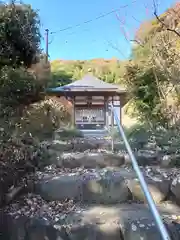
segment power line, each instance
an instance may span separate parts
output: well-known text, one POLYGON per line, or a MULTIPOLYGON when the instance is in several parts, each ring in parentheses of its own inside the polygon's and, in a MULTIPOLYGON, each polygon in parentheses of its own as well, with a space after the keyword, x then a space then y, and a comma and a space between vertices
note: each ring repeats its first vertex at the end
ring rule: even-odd
MULTIPOLYGON (((126 5, 121 6, 117 9, 111 11, 100 15, 94 18, 83 22, 75 25, 73 26, 66 27, 55 31, 50 32, 50 34, 56 34, 60 32, 62 32, 75 28, 80 27, 82 25, 87 24, 94 21, 98 20, 114 13, 120 10, 120 9, 128 7, 131 4, 126 4, 126 5)), ((138 1, 136 0, 135 0, 130 3, 132 4, 138 1)))
MULTIPOLYGON (((78 31, 74 31, 66 34, 66 36, 76 35, 82 32, 88 32, 92 31, 88 28, 85 28, 85 29, 78 31)), ((119 17, 118 15, 118 19, 123 27, 124 25, 125 27, 125 20, 121 21, 119 18, 119 17)), ((52 35, 52 39, 53 40, 49 41, 49 45, 53 42, 54 38, 54 35, 52 35)), ((138 21, 138 20, 134 18, 134 16, 131 17, 136 21, 138 21)), ((65 40, 64 43, 67 43, 68 41, 69 40, 65 40)), ((123 37, 125 33, 124 32, 123 30, 123 37)), ((127 42, 127 37, 126 40, 127 42)), ((140 24, 140 21, 139 22, 140 24)))
MULTIPOLYGON (((111 11, 100 15, 94 18, 83 22, 75 25, 73 26, 63 28, 56 31, 50 32, 48 33, 51 34, 55 34, 59 32, 62 32, 72 29, 79 27, 82 25, 86 24, 91 22, 105 17, 111 14, 116 13, 117 15, 117 11, 121 10, 120 9, 128 7, 131 4, 128 4, 121 6, 117 9, 115 9, 111 11)), ((120 53, 124 58, 125 56, 118 48, 118 47, 113 45, 111 41, 107 40, 105 41, 108 45, 109 46, 120 53)), ((133 4, 138 1, 136 0, 135 0, 130 3, 133 4)), ((74 33, 67 34, 69 35, 76 34, 76 32, 72 32, 74 33)), ((50 42, 48 42, 48 45, 52 43, 53 41, 53 40, 50 42)), ((83 31, 89 31, 88 29, 84 29, 83 31)), ((96 40, 95 40, 91 42, 96 42, 96 40)), ((128 41, 129 45, 130 43, 130 41, 128 41)), ((125 40, 127 41, 127 39, 125 40)), ((66 42, 67 44, 67 41, 66 42)))

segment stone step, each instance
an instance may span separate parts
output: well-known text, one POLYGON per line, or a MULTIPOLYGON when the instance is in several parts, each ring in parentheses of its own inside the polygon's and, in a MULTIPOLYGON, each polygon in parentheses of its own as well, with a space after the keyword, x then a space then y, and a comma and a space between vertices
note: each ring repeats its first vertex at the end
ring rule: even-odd
MULTIPOLYGON (((97 149, 90 147, 93 143, 85 143, 79 149, 76 145, 75 151, 72 150, 72 144, 65 143, 58 141, 53 141, 53 143, 49 146, 49 150, 50 158, 52 161, 51 163, 57 164, 57 166, 65 167, 74 168, 82 166, 86 168, 92 167, 91 168, 111 166, 122 166, 123 164, 130 165, 131 161, 128 154, 124 152, 120 152, 112 153, 113 152, 106 149, 98 149, 98 146, 96 145, 97 149), (82 151, 82 147, 87 150, 82 151), (86 149, 87 145, 88 144, 88 148, 86 149)), ((142 150, 135 153, 135 155, 139 165, 145 166, 148 165, 157 165, 162 164, 163 166, 165 161, 154 151, 146 150, 142 150)))
MULTIPOLYGON (((65 228, 69 226, 68 231, 68 235, 71 239, 76 240, 80 239, 85 240, 85 239, 118 240, 137 240, 144 239, 148 240, 153 239, 160 240, 162 239, 158 231, 151 213, 146 205, 136 204, 120 204, 122 205, 106 206, 87 206, 78 209, 72 213, 67 215, 61 220, 57 221, 55 225, 58 230, 59 226, 65 225, 65 228)), ((158 206, 158 209, 166 226, 168 230, 172 240, 180 239, 180 209, 175 206, 166 204, 166 205, 158 206)))
POLYGON ((74 140, 96 140, 111 139, 111 137, 107 129, 103 129, 97 130, 85 129, 87 130, 80 130, 78 134, 80 136, 75 136, 74 134, 74 137, 72 132, 72 136, 68 136, 68 133, 67 136, 62 136, 62 132, 60 131, 56 131, 54 137, 55 140, 70 139, 71 141, 72 137, 74 140))
MULTIPOLYGON (((35 188, 36 193, 41 195, 45 200, 52 201, 60 201, 68 199, 72 199, 76 202, 92 203, 107 204, 115 204, 125 202, 132 200, 137 201, 146 202, 138 180, 135 173, 132 169, 118 168, 90 169, 82 169, 84 168, 69 170, 71 169, 66 169, 62 170, 54 167, 49 168, 44 172, 37 172, 37 178, 35 188)), ((172 190, 176 189, 172 183, 174 182, 175 176, 168 175, 166 172, 160 171, 155 173, 155 175, 151 174, 150 169, 141 169, 144 173, 145 179, 153 198, 156 203, 159 203, 167 199, 171 199, 172 195, 172 190)), ((177 189, 175 193, 177 192, 177 196, 179 197, 177 189)))
POLYGON ((81 139, 83 138, 78 139, 76 138, 75 140, 73 139, 65 141, 59 140, 57 139, 52 142, 50 148, 55 149, 60 152, 66 151, 64 152, 70 152, 74 151, 83 152, 87 150, 93 150, 102 149, 106 150, 110 149, 111 141, 107 138, 108 139, 101 138, 103 139, 81 139))
MULTIPOLYGON (((128 154, 118 153, 113 153, 110 151, 105 151, 101 150, 101 152, 96 152, 98 151, 91 152, 87 151, 82 153, 79 152, 65 153, 58 155, 59 157, 62 161, 62 165, 65 166, 68 162, 72 163, 67 166, 72 169, 74 163, 74 167, 77 167, 82 166, 86 168, 91 167, 91 168, 113 166, 119 167, 123 165, 130 165, 132 164, 130 158, 128 154)), ((158 159, 158 157, 156 153, 148 151, 140 151, 142 152, 135 153, 136 158, 139 165, 142 166, 159 165, 160 163, 160 159, 158 159)))
MULTIPOLYGON (((61 202, 38 202, 42 200, 37 196, 32 196, 26 199, 26 209, 18 203, 20 208, 12 206, 1 215, 1 219, 0 226, 2 230, 2 239, 9 239, 13 240, 20 239, 37 240, 42 240, 46 239, 51 240, 98 240, 138 240, 142 239, 149 240, 153 239, 158 240, 162 239, 155 225, 152 215, 148 209, 147 205, 131 203, 132 204, 121 204, 105 206, 99 205, 75 205, 69 204, 70 208, 66 208, 61 202), (3 223, 6 228, 3 227, 3 223)), ((180 240, 180 209, 171 203, 167 203, 158 205, 157 206, 163 220, 168 230, 172 240, 180 240)))
POLYGON ((119 167, 125 164, 125 156, 121 154, 114 154, 110 152, 87 152, 89 151, 82 153, 78 152, 70 153, 62 153, 58 155, 59 159, 58 157, 56 164, 59 167, 74 168, 83 167, 88 169, 89 168, 95 168, 114 167, 119 167))
POLYGON ((109 146, 111 141, 111 137, 107 129, 103 129, 95 130, 88 129, 84 130, 80 130, 78 134, 80 136, 73 136, 73 133, 72 136, 68 136, 68 132, 67 135, 67 137, 62 136, 62 130, 59 130, 55 132, 54 136, 54 140, 57 141, 62 141, 62 140, 66 141, 71 142, 71 145, 76 149, 80 148, 82 152, 83 151, 89 149, 97 149, 98 146, 100 146, 104 148, 108 148, 109 150, 109 146))
POLYGON ((104 128, 105 129, 101 129, 95 130, 89 129, 81 130, 82 135, 85 137, 91 137, 91 136, 93 137, 110 136, 109 132, 108 130, 104 128))
MULTIPOLYGON (((115 154, 107 151, 108 145, 111 139, 101 133, 95 137, 94 134, 86 133, 86 137, 81 137, 77 138, 72 141, 62 141, 58 139, 52 142, 49 149, 52 154, 51 165, 45 168, 45 171, 36 173, 35 184, 33 191, 37 194, 29 199, 27 198, 24 205, 20 206, 18 201, 16 207, 9 208, 5 214, 9 222, 9 229, 5 232, 14 231, 13 237, 21 234, 21 239, 36 240, 42 240, 46 239, 51 240, 115 240, 150 240, 154 239, 158 240, 162 239, 155 225, 152 215, 149 210, 138 180, 135 173, 129 165, 130 161, 126 154, 115 154), (19 225, 23 228, 17 231, 19 225)), ((152 196, 155 202, 172 239, 175 240, 180 240, 180 208, 169 200, 175 200, 180 204, 180 178, 178 174, 179 169, 165 169, 157 166, 160 162, 156 152, 141 152, 136 153, 137 159, 145 178, 152 196)))

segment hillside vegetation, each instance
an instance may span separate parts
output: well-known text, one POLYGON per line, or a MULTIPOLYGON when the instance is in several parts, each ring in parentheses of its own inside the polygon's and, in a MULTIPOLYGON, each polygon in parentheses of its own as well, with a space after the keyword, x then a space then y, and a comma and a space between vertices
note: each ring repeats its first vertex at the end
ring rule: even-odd
POLYGON ((66 78, 67 77, 74 80, 80 79, 86 74, 89 72, 103 80, 110 83, 114 83, 118 84, 119 83, 123 84, 123 76, 125 72, 125 67, 126 63, 114 58, 115 59, 95 59, 83 61, 75 60, 63 61, 65 60, 55 60, 51 62, 51 70, 53 74, 53 79, 64 79, 65 81, 63 81, 59 83, 56 82, 56 84, 62 84, 66 83, 66 78))

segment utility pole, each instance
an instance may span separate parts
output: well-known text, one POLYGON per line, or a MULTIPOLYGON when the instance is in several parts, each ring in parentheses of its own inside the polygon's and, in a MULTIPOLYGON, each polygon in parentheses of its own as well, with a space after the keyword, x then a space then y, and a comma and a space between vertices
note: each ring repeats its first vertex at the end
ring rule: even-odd
POLYGON ((45 37, 46 51, 46 63, 48 63, 49 49, 48 50, 49 44, 49 29, 45 29, 45 37))

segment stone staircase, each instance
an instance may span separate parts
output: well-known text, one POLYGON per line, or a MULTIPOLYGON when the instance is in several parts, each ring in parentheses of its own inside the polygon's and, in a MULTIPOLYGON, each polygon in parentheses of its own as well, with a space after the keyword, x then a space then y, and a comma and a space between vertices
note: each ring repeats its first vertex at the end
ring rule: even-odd
MULTIPOLYGON (((162 239, 156 227, 151 213, 149 210, 138 180, 134 171, 126 162, 126 157, 121 153, 113 153, 104 150, 109 143, 107 131, 91 132, 86 131, 83 138, 73 141, 73 151, 70 152, 71 143, 62 143, 57 139, 50 145, 50 150, 55 152, 57 157, 43 172, 36 172, 35 185, 32 192, 23 197, 23 205, 20 200, 12 205, 6 210, 10 216, 6 225, 11 231, 11 240, 17 239, 40 240, 143 240, 162 239)), ((180 240, 180 208, 175 204, 172 181, 178 178, 178 169, 164 169, 157 165, 141 167, 147 183, 154 200, 172 239, 175 240, 180 240)))

